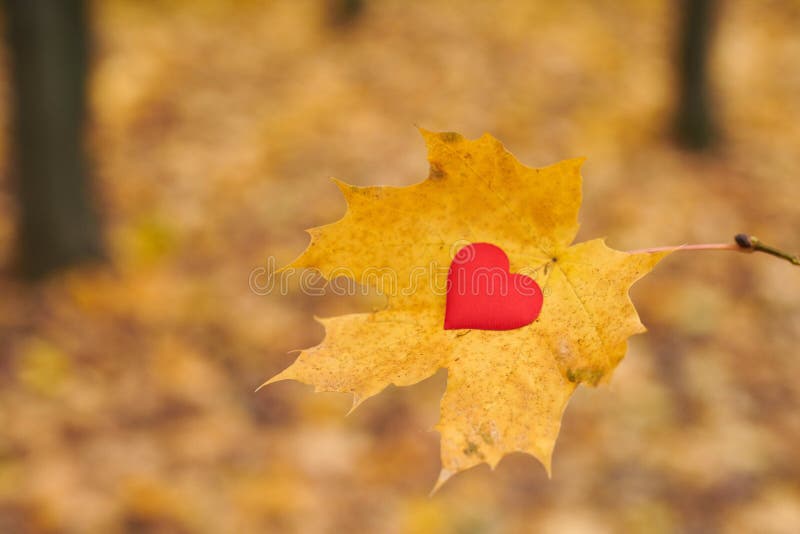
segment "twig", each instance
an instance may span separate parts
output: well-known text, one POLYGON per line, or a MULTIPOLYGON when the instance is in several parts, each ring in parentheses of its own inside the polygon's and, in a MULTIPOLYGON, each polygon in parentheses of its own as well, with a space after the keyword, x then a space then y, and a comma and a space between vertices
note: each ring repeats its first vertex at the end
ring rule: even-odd
POLYGON ((743 234, 737 234, 734 239, 736 243, 713 243, 658 247, 647 248, 629 251, 631 253, 650 253, 689 250, 725 250, 749 253, 756 252, 763 252, 784 259, 795 265, 800 265, 800 257, 797 255, 793 255, 763 243, 755 236, 743 234))
POLYGON ((800 257, 797 255, 793 255, 763 243, 755 236, 743 234, 736 234, 735 239, 738 246, 744 250, 765 252, 766 253, 786 260, 795 265, 800 265, 800 257))

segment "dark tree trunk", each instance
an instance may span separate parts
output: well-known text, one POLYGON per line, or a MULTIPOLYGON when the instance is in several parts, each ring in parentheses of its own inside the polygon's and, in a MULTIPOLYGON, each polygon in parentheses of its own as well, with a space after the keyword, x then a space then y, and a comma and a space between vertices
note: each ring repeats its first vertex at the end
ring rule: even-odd
POLYGON ((709 94, 708 77, 708 56, 714 28, 715 0, 684 0, 682 5, 678 65, 678 81, 679 97, 675 133, 677 141, 683 147, 694 150, 703 150, 712 146, 717 136, 709 94))
POLYGON ((83 130, 86 107, 86 83, 88 64, 88 39, 85 3, 81 0, 3 0, 6 11, 9 52, 12 70, 14 134, 15 146, 14 159, 19 209, 19 260, 22 273, 29 278, 39 278, 61 268, 101 256, 101 247, 97 218, 92 206, 88 170, 83 143, 83 130))
POLYGON ((354 24, 360 16, 364 10, 364 0, 329 0, 328 8, 330 21, 333 26, 344 27, 354 24))

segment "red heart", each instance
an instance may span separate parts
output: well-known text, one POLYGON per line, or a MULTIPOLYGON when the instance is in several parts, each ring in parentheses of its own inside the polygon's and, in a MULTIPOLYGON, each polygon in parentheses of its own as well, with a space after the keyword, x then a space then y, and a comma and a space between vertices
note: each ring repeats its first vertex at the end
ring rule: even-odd
POLYGON ((452 261, 448 274, 447 293, 444 329, 512 330, 530 324, 539 316, 543 302, 543 295, 538 283, 528 276, 510 273, 508 257, 502 249, 489 243, 473 243, 460 249, 452 261))

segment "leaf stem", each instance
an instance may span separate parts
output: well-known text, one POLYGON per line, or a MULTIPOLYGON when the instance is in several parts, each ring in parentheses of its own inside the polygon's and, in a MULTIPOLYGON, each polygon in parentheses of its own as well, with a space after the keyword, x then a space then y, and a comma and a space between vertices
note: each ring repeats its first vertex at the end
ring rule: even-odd
POLYGON ((722 243, 690 244, 675 246, 654 247, 629 251, 629 253, 652 253, 687 250, 728 250, 748 253, 757 252, 763 252, 790 262, 794 265, 800 265, 800 256, 791 254, 761 242, 757 237, 745 234, 737 234, 734 239, 735 243, 722 243))

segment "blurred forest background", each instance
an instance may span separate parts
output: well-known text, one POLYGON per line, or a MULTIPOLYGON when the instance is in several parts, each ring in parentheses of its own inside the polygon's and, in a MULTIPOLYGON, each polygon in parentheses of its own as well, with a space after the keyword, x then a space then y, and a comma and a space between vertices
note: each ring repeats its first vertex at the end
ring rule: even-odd
POLYGON ((550 482, 532 457, 506 457, 494 473, 484 466, 457 476, 432 498, 427 496, 439 471, 437 419, 445 372, 412 388, 391 388, 346 418, 349 396, 317 393, 298 383, 279 383, 254 393, 256 386, 291 362, 290 350, 318 343, 323 331, 313 318, 369 309, 375 298, 291 295, 256 295, 249 287, 250 273, 273 255, 281 265, 306 246, 304 228, 336 220, 345 208, 330 175, 355 184, 411 184, 427 176, 424 146, 413 125, 477 136, 489 131, 531 167, 585 154, 581 239, 605 235, 616 249, 729 240, 739 231, 800 252, 800 3, 795 0, 691 2, 656 0, 549 1, 253 0, 99 0, 82 5, 74 0, 5 0, 2 13, 5 48, 1 71, 0 149, 0 533, 429 532, 433 533, 580 532, 795 532, 800 520, 800 357, 800 270, 768 256, 723 252, 675 253, 632 290, 648 333, 635 338, 610 387, 578 390, 565 415, 550 482), (86 125, 85 160, 80 155, 82 116, 86 125))

